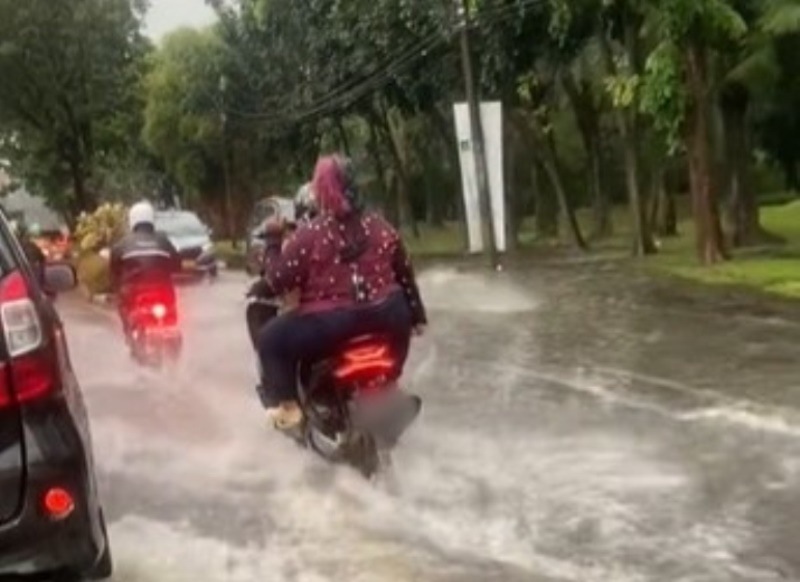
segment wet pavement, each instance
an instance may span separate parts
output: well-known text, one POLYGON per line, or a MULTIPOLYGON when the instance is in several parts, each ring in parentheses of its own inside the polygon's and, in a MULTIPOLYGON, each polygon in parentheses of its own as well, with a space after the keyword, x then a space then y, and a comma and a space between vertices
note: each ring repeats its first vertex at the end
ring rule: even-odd
POLYGON ((67 325, 73 361, 86 392, 119 582, 386 581, 762 582, 800 579, 800 364, 800 310, 739 297, 684 290, 603 264, 547 267, 524 273, 489 275, 434 268, 421 276, 432 322, 428 335, 415 343, 404 384, 425 398, 425 410, 396 453, 397 481, 392 489, 370 484, 348 469, 330 467, 273 433, 265 423, 252 388, 254 365, 243 321, 245 277, 225 272, 215 285, 188 286, 180 291, 187 346, 179 369, 165 377, 137 369, 128 359, 112 312, 68 298, 59 301, 67 325))

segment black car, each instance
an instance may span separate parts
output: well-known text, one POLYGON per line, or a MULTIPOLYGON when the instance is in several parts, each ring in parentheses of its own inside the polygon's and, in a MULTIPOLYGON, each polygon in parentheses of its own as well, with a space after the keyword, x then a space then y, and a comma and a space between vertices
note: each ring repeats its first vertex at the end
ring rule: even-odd
POLYGON ((34 270, 10 227, 4 212, 0 212, 0 402, 0 577, 39 574, 53 575, 58 580, 106 579, 112 574, 112 562, 103 511, 98 496, 88 419, 81 392, 71 365, 63 325, 52 303, 54 293, 75 287, 75 271, 67 264, 49 263, 34 270))
POLYGON ((211 279, 217 278, 218 270, 218 263, 213 243, 211 237, 211 229, 203 223, 195 213, 183 210, 166 210, 157 212, 155 218, 155 225, 157 230, 164 233, 168 237, 179 253, 182 261, 181 274, 191 276, 206 276, 211 279))

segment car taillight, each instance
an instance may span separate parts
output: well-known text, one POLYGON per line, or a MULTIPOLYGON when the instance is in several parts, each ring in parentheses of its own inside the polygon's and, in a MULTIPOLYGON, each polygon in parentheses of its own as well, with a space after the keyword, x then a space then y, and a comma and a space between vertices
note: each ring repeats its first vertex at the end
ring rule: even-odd
POLYGON ((46 492, 42 500, 46 514, 52 519, 57 521, 62 520, 69 516, 75 510, 75 501, 72 495, 65 489, 58 487, 53 487, 46 492))
POLYGON ((14 402, 21 403, 38 398, 49 393, 55 385, 54 363, 48 352, 44 347, 42 325, 35 305, 29 295, 26 281, 20 272, 13 272, 0 283, 0 322, 5 340, 6 348, 10 361, 4 365, 0 377, 0 407, 9 406, 14 402))

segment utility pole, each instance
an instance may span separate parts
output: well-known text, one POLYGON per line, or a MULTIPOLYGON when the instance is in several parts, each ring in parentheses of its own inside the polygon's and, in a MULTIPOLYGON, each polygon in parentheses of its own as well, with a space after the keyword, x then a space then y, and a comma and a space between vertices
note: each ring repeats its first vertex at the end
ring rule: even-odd
POLYGON ((483 129, 482 125, 478 92, 473 71, 473 64, 469 38, 470 18, 468 0, 455 0, 458 19, 461 29, 460 41, 463 72, 466 88, 466 98, 468 106, 471 130, 471 146, 476 170, 477 184, 481 212, 482 236, 492 268, 499 270, 501 266, 495 240, 495 230, 490 195, 483 129))

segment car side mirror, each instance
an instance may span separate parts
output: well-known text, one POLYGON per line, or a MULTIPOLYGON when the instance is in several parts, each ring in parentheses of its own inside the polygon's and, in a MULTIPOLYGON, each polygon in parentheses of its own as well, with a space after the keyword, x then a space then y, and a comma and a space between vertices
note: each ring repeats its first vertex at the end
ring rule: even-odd
POLYGON ((47 263, 43 269, 43 287, 46 293, 53 295, 69 291, 73 289, 77 286, 77 278, 75 269, 69 263, 47 263))

